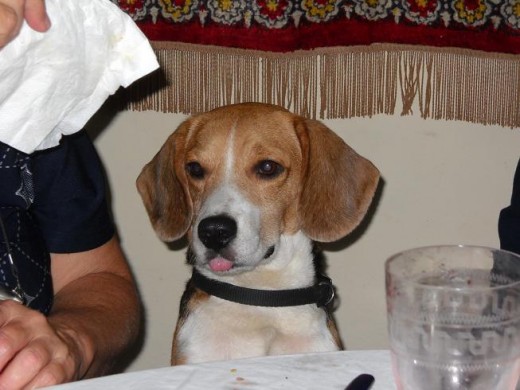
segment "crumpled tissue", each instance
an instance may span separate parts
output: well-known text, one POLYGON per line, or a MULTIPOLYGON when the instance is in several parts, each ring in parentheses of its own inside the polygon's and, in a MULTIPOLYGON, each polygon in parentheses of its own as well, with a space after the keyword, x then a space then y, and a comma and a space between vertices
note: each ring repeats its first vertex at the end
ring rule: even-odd
POLYGON ((52 147, 58 144, 61 137, 81 130, 109 96, 117 91, 120 86, 127 87, 133 82, 159 67, 156 57, 147 39, 129 16, 108 0, 46 0, 46 9, 52 24, 51 29, 44 33, 35 32, 25 22, 17 38, 0 50, 0 141, 25 153, 52 147))

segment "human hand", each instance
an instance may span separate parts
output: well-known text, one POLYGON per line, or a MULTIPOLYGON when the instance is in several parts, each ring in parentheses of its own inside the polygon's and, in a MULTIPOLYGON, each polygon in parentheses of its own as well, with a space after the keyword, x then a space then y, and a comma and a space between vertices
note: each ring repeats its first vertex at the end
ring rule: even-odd
POLYGON ((63 383, 79 379, 81 366, 81 352, 72 334, 66 329, 56 329, 45 316, 35 310, 29 309, 13 301, 2 301, 0 305, 0 389, 30 389, 63 383))
POLYGON ((44 0, 0 0, 0 49, 17 36, 24 20, 25 19, 30 27, 36 31, 41 32, 47 31, 50 27, 50 21, 46 12, 44 0))

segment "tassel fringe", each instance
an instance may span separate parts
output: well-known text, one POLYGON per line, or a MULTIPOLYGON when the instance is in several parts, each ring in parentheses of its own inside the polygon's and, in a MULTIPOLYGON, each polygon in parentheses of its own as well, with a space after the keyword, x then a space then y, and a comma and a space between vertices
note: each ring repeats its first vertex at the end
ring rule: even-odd
POLYGON ((254 101, 281 105, 298 114, 311 118, 330 119, 356 117, 370 117, 377 114, 395 114, 399 101, 402 115, 411 115, 415 107, 422 118, 457 120, 508 127, 520 127, 520 56, 460 49, 388 44, 375 44, 370 46, 336 47, 287 53, 276 53, 169 42, 152 42, 162 69, 142 79, 117 95, 124 108, 139 111, 149 110, 189 114, 207 111, 222 105, 254 101))

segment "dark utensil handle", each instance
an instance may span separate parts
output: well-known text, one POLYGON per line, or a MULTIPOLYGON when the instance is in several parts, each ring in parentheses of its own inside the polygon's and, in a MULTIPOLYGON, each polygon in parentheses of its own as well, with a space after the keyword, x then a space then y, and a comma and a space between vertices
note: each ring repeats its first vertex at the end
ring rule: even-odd
POLYGON ((375 379, 372 375, 368 374, 360 374, 349 383, 345 389, 346 390, 366 390, 370 389, 375 380, 375 379))

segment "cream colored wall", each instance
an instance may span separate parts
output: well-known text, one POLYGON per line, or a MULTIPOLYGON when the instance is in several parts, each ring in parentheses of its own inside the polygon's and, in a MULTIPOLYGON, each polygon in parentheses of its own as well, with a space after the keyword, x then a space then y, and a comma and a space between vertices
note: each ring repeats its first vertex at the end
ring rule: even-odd
MULTIPOLYGON (((341 300, 336 316, 346 347, 350 349, 375 349, 387 347, 384 278, 384 261, 391 254, 410 247, 433 244, 459 243, 498 246, 497 221, 499 210, 509 202, 514 170, 520 154, 520 131, 491 126, 483 126, 457 122, 425 121, 416 117, 378 116, 370 119, 330 120, 324 122, 361 154, 373 161, 380 170, 384 181, 381 196, 366 230, 336 245, 327 245, 328 270, 337 288, 341 300)), ((90 125, 93 132, 101 131, 95 141, 106 168, 112 193, 114 215, 123 244, 137 278, 146 310, 147 327, 142 351, 127 370, 132 371, 168 365, 172 332, 176 319, 179 300, 190 271, 184 261, 185 248, 169 249, 155 237, 135 188, 135 180, 143 165, 153 157, 167 137, 186 116, 151 112, 122 112, 109 122, 103 113, 94 118, 90 125)))

